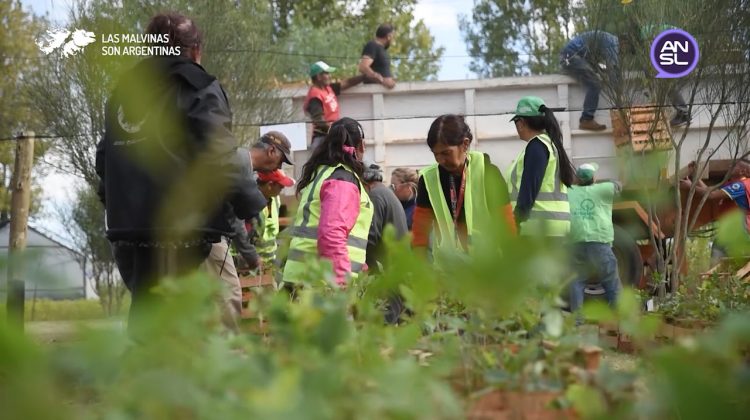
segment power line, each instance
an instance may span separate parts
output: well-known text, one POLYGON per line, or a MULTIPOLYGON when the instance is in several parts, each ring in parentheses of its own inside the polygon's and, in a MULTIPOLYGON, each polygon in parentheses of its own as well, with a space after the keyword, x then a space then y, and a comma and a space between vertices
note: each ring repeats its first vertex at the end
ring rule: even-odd
MULTIPOLYGON (((364 118, 354 118, 359 122, 394 121, 401 120, 424 119, 436 118, 436 115, 411 115, 407 116, 380 117, 364 118)), ((241 123, 243 122, 233 123, 233 126, 244 127, 254 127, 301 123, 313 123, 313 121, 306 119, 301 120, 294 120, 272 121, 241 123)), ((750 101, 731 101, 727 102, 696 102, 687 105, 694 107, 701 106, 726 105, 750 105, 750 101)), ((54 139, 58 140, 89 136, 88 134, 43 134, 34 138, 54 139)), ((492 116, 515 115, 515 109, 501 112, 461 114, 466 117, 487 117, 492 116)), ((645 104, 641 105, 633 105, 642 108, 650 108, 654 109, 663 108, 672 108, 672 104, 657 105, 659 104, 645 104)), ((581 112, 584 108, 550 108, 557 112, 581 112)), ((630 107, 622 107, 613 106, 609 107, 597 108, 600 111, 608 111, 626 109, 630 109, 630 107)), ((21 137, 6 137, 0 139, 0 141, 15 141, 21 137)))

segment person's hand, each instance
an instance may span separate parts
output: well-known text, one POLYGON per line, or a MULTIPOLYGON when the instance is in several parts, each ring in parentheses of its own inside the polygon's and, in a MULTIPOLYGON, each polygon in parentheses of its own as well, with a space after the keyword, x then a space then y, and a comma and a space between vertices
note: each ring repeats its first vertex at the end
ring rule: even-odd
POLYGON ((396 83, 392 78, 387 78, 389 79, 384 79, 382 82, 383 86, 384 86, 389 89, 393 89, 395 87, 396 83))
POLYGON ((686 178, 679 180, 679 185, 680 189, 685 190, 690 189, 690 188, 692 185, 692 181, 689 180, 691 179, 686 178))
POLYGON ((251 260, 246 259, 248 268, 249 270, 254 271, 260 267, 261 267, 262 263, 260 257, 255 257, 255 259, 251 261, 251 260))

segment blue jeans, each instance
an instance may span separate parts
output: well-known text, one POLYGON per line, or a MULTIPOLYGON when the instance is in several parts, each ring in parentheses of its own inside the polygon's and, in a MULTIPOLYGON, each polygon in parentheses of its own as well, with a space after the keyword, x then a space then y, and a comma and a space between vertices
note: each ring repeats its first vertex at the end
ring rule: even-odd
POLYGON ((583 106, 583 110, 580 119, 582 121, 589 120, 593 120, 598 106, 601 89, 601 82, 593 67, 586 59, 576 55, 569 56, 564 54, 561 58, 561 67, 564 73, 569 75, 574 78, 582 84, 586 90, 583 106))
POLYGON ((583 304, 584 296, 584 289, 590 279, 599 281, 604 288, 607 301, 612 307, 615 303, 619 292, 619 283, 620 283, 616 258, 610 245, 604 243, 587 242, 583 243, 575 243, 573 249, 573 264, 576 274, 576 280, 570 285, 569 296, 570 312, 577 312, 583 304))

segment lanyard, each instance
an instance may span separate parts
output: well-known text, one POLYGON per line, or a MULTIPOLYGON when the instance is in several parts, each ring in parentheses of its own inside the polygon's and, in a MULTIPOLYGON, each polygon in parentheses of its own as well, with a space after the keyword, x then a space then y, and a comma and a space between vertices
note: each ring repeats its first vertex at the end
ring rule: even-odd
POLYGON ((466 183, 466 169, 468 161, 466 161, 462 170, 461 183, 459 191, 457 192, 454 178, 450 173, 449 176, 450 198, 451 204, 451 208, 454 224, 455 233, 458 237, 458 219, 463 205, 466 183))

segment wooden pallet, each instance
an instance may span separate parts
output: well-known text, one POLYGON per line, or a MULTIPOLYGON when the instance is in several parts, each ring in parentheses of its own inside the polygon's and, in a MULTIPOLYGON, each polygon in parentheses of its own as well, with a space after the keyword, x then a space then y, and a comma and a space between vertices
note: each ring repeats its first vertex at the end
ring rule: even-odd
POLYGON ((657 107, 651 106, 634 107, 623 110, 614 109, 610 111, 612 123, 614 140, 616 148, 632 148, 632 152, 644 152, 649 151, 672 150, 672 138, 670 129, 665 117, 664 108, 657 107))
POLYGON ((259 289, 272 289, 275 287, 275 283, 273 275, 269 273, 255 276, 247 275, 240 275, 240 283, 242 290, 242 305, 243 307, 241 315, 243 319, 253 318, 254 314, 248 308, 248 303, 254 299, 259 289))

